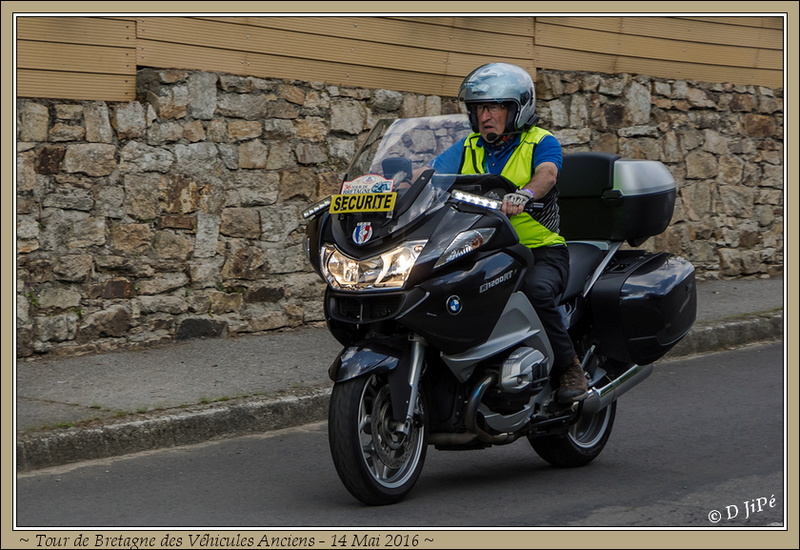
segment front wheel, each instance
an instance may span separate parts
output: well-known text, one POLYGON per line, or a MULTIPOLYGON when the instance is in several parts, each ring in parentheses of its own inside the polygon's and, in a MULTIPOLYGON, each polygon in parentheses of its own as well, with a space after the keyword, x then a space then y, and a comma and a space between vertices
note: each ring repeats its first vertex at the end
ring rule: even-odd
POLYGON ((370 505, 382 505, 395 503, 401 500, 410 492, 420 475, 426 455, 427 437, 423 389, 421 388, 417 413, 407 435, 397 431, 397 423, 393 420, 388 380, 385 374, 368 374, 335 385, 331 395, 328 426, 329 442, 333 460, 340 479, 351 494, 364 503, 370 505))
POLYGON ((576 467, 585 465, 593 460, 601 453, 607 442, 614 424, 617 402, 615 401, 603 409, 593 414, 581 414, 571 426, 566 434, 553 435, 534 438, 529 439, 531 445, 538 455, 552 465, 558 467, 576 467))

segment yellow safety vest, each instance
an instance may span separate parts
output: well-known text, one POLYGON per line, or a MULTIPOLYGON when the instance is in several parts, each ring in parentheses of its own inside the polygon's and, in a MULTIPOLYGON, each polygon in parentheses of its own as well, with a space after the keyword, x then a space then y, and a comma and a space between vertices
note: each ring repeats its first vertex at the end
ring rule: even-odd
MULTIPOLYGON (((535 147, 544 137, 552 134, 545 130, 535 127, 521 135, 519 144, 502 170, 501 175, 507 178, 519 188, 524 187, 532 179, 532 172, 533 152, 535 147)), ((557 233, 551 231, 535 220, 527 213, 511 216, 510 220, 518 235, 521 243, 530 248, 553 245, 564 244, 566 240, 557 233)), ((466 174, 487 173, 484 169, 485 149, 477 145, 479 133, 472 133, 465 140, 463 162, 460 172, 466 174)))

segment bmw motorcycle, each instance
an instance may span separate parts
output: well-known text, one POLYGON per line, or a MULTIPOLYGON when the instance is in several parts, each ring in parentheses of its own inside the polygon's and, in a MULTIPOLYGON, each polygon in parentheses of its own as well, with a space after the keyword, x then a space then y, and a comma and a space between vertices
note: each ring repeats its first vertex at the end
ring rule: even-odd
MULTIPOLYGON (((687 260, 667 253, 649 253, 638 249, 648 238, 664 231, 671 220, 676 192, 675 182, 663 163, 598 153, 566 154, 559 179, 561 228, 571 258, 568 285, 559 300, 562 315, 588 378, 589 394, 585 400, 565 406, 557 402, 552 349, 534 308, 520 289, 534 261, 529 249, 521 245, 507 217, 499 211, 503 195, 516 189, 502 176, 443 174, 425 168, 430 160, 471 131, 466 115, 448 115, 380 121, 371 131, 346 172, 340 192, 306 209, 306 251, 310 264, 326 283, 324 306, 327 327, 343 348, 328 370, 333 383, 328 424, 330 450, 340 480, 353 496, 369 506, 395 503, 406 497, 419 479, 429 446, 439 450, 476 450, 526 439, 539 456, 556 467, 579 467, 597 458, 607 443, 614 423, 618 398, 651 375, 653 364, 688 333, 696 318, 695 270, 687 260)), ((525 210, 535 217, 538 205, 531 200, 525 210)))

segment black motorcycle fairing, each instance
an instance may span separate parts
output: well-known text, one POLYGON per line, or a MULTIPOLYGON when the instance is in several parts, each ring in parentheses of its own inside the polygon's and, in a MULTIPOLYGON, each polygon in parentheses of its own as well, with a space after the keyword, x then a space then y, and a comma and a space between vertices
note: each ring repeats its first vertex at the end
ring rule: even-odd
MULTIPOLYGON (((449 207, 439 210, 431 221, 420 227, 420 236, 430 235, 428 242, 418 258, 406 284, 408 288, 429 277, 436 268, 436 264, 452 241, 455 236, 462 232, 473 229, 486 228, 495 228, 495 230, 502 229, 502 222, 493 221, 486 215, 486 211, 480 212, 470 211, 466 212, 459 209, 454 205, 450 205, 449 207)), ((503 238, 501 230, 499 235, 494 236, 486 246, 496 249, 503 238)), ((411 241, 417 235, 413 233, 407 237, 411 241)), ((469 261, 470 254, 465 256, 464 260, 469 261)), ((445 264, 444 268, 450 268, 452 265, 445 264)), ((451 263, 459 263, 462 259, 459 259, 451 263)))
MULTIPOLYGON (((330 222, 332 238, 343 252, 355 258, 363 258, 411 239, 410 235, 419 232, 421 224, 427 224, 446 203, 450 197, 449 192, 455 188, 497 200, 501 200, 504 194, 517 188, 505 177, 493 174, 473 174, 469 175, 435 174, 430 170, 426 170, 409 188, 398 191, 397 207, 390 215, 383 213, 332 214, 330 222), (358 223, 370 223, 373 230, 373 236, 368 242, 356 245, 351 238, 358 223)), ((505 217, 498 212, 467 204, 459 204, 458 211, 474 214, 475 219, 485 215, 505 217)), ((516 236, 511 227, 503 228, 507 224, 499 223, 500 227, 516 236)), ((443 227, 441 233, 447 233, 447 227, 443 227)))
MULTIPOLYGON (((336 291, 329 287, 326 289, 324 306, 327 319, 332 322, 367 327, 368 325, 402 317, 406 311, 415 307, 425 298, 425 291, 420 288, 413 288, 407 291, 392 291, 358 292, 336 291)), ((353 337, 358 333, 351 329, 341 334, 342 338, 337 333, 333 333, 345 346, 354 343, 353 337)))
POLYGON ((457 354, 486 341, 503 311, 510 296, 519 286, 527 271, 528 267, 506 252, 489 251, 475 254, 470 262, 459 262, 447 269, 435 274, 418 285, 425 293, 425 299, 396 320, 410 330, 425 338, 430 344, 446 354, 457 354))
POLYGON ((429 241, 420 255, 403 289, 395 291, 337 291, 327 288, 325 299, 326 316, 333 335, 346 346, 366 333, 365 325, 386 321, 392 321, 404 326, 406 331, 416 332, 448 354, 456 354, 486 341, 512 292, 520 289, 533 261, 532 252, 519 243, 516 234, 503 213, 454 201, 448 207, 441 208, 419 223, 411 233, 403 233, 402 241, 429 236, 429 241), (458 232, 491 227, 496 232, 483 247, 440 267, 434 266, 458 232), (448 307, 451 298, 461 303, 464 311, 449 312, 448 307), (459 293, 451 292, 454 287, 460 288, 459 293))
POLYGON ((324 212, 310 219, 306 229, 305 251, 308 259, 314 271, 320 274, 320 260, 318 252, 321 248, 322 240, 321 240, 326 228, 329 224, 330 214, 324 212))
POLYGON ((344 346, 349 346, 365 338, 371 326, 364 324, 357 324, 350 322, 344 322, 334 318, 329 315, 327 309, 327 294, 326 296, 326 306, 325 319, 328 329, 333 337, 344 346))
POLYGON ((425 173, 416 180, 411 188, 399 190, 395 210, 390 213, 352 213, 331 215, 331 238, 343 252, 354 258, 365 258, 400 244, 409 239, 409 235, 418 231, 420 225, 428 222, 446 203, 449 198, 448 190, 454 176, 444 178, 428 179, 425 173), (353 242, 353 233, 358 223, 369 223, 372 228, 372 237, 366 242, 359 244, 353 242))

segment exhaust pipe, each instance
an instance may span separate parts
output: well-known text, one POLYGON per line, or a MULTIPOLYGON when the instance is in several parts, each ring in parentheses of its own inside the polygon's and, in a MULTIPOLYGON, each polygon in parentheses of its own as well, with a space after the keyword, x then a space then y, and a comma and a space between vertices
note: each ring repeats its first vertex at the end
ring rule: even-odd
MULTIPOLYGON (((498 434, 494 435, 487 433, 477 426, 477 412, 478 406, 484 394, 489 387, 496 383, 496 377, 490 374, 476 386, 468 402, 465 418, 467 433, 452 434, 446 433, 435 433, 429 435, 429 443, 437 444, 465 445, 477 439, 487 444, 505 444, 513 442, 521 436, 523 432, 498 434)), ((634 365, 613 381, 600 388, 591 388, 588 393, 587 398, 583 401, 582 414, 594 414, 606 407, 632 388, 649 377, 653 370, 653 364, 646 365, 634 365)))
POLYGON ((481 429, 477 424, 478 407, 483 396, 489 387, 497 384, 497 374, 491 372, 474 388, 473 393, 468 402, 465 414, 465 422, 468 432, 475 435, 481 442, 492 444, 507 444, 512 442, 519 438, 522 433, 506 433, 495 435, 490 434, 481 429))
POLYGON ((489 444, 508 444, 519 438, 523 432, 511 433, 505 433, 494 435, 488 433, 481 429, 477 424, 478 407, 484 394, 489 388, 497 383, 497 377, 496 373, 490 373, 476 386, 468 400, 465 416, 466 433, 433 433, 428 436, 428 443, 446 445, 466 445, 476 440, 489 444))
POLYGON ((651 375, 653 369, 653 365, 649 364, 644 366, 636 365, 633 366, 616 379, 605 386, 598 388, 591 388, 586 398, 583 403, 582 413, 590 414, 594 414, 606 407, 620 397, 629 390, 651 375))

